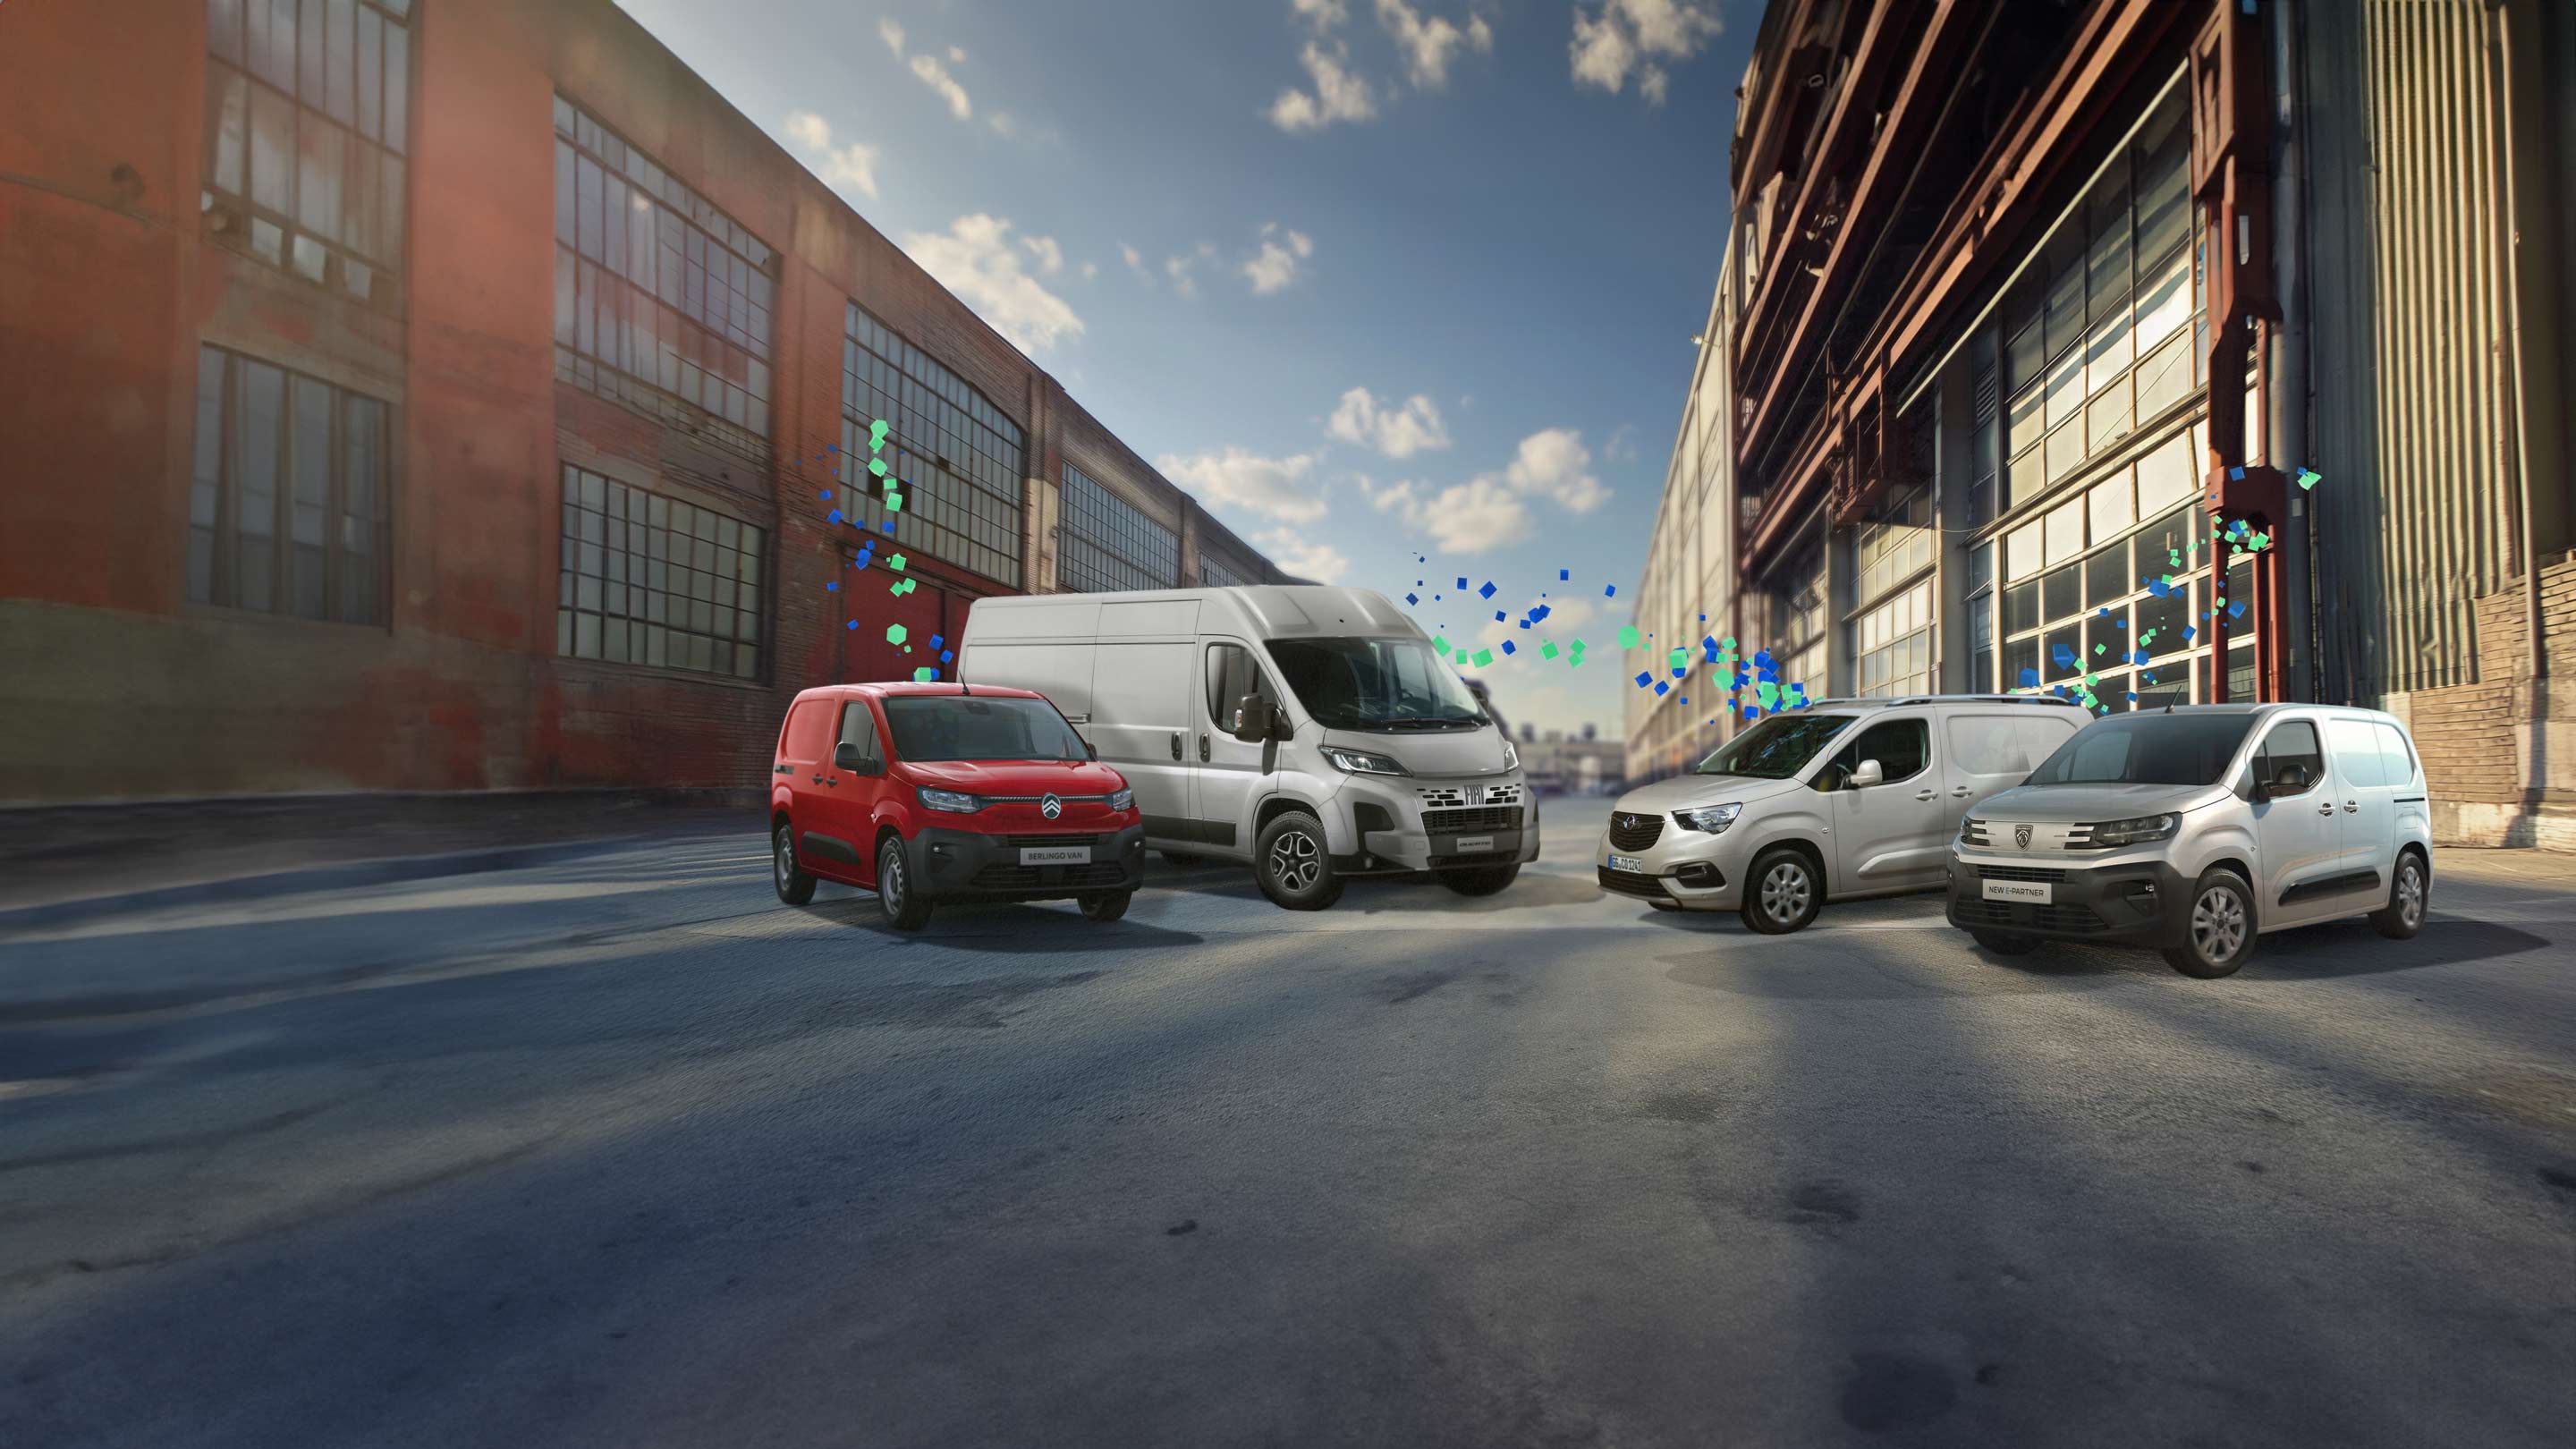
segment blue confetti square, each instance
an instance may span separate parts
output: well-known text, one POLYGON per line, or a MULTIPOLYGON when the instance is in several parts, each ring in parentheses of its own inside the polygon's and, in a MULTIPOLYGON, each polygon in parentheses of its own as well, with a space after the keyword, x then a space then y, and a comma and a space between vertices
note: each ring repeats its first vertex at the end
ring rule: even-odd
POLYGON ((943 650, 940 655, 940 659, 943 664, 953 662, 954 656, 954 652, 949 650, 943 650))
POLYGON ((1519 622, 1519 628, 1526 631, 1532 627, 1531 622, 1527 620, 1524 620, 1519 622))
POLYGON ((1409 592, 1405 597, 1406 602, 1410 605, 1418 605, 1419 601, 1418 596, 1409 592))
POLYGON ((1561 568, 1559 572, 1560 581, 1565 581, 1570 579, 1570 571, 1566 569, 1561 568))
POLYGON ((857 621, 851 620, 845 623, 845 629, 855 630, 857 627, 857 621))
POLYGON ((1615 597, 1615 585, 1605 585, 1604 597, 1615 597))
POLYGON ((929 642, 929 647, 935 650, 943 647, 944 643, 944 636, 938 635, 933 635, 929 642))
POLYGON ((2033 668, 2024 668, 2020 673, 2020 686, 2025 688, 2035 686, 2040 682, 2037 670, 2033 668))
POLYGON ((1486 581, 1478 591, 1479 596, 1489 600, 1497 590, 1494 582, 1486 581))
POLYGON ((1516 646, 1514 642, 1507 639, 1500 646, 1502 653, 1508 656, 1516 653, 1516 646))
POLYGON ((1464 590, 1468 585, 1468 581, 1463 575, 1456 579, 1455 587, 1464 590))
POLYGON ((1636 678, 1635 682, 1637 686, 1643 688, 1650 684, 1651 680, 1651 675, 1642 671, 1636 678))
POLYGON ((2231 603, 2228 608, 2230 618, 2242 617, 2246 611, 2247 606, 2243 601, 2231 603))
POLYGON ((1654 691, 1656 695, 1661 696, 1669 692, 1670 688, 1669 684, 1659 681, 1654 684, 1654 691))

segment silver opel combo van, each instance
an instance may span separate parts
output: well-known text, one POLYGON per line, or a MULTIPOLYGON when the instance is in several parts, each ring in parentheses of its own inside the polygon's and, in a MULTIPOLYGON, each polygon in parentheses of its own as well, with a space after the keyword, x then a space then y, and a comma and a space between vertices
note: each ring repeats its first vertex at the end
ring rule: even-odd
POLYGON ((2013 786, 2084 726, 2090 715, 2078 704, 2047 696, 1991 695, 1822 700, 1763 719, 1708 756, 1692 772, 1632 790, 1618 800, 1595 855, 1601 889, 1644 899, 1661 910, 1738 911, 1746 927, 1766 935, 1793 932, 1811 923, 1825 901, 1942 887, 1959 811, 2013 786))
POLYGON ((1948 863, 1948 919, 1993 952, 2019 955, 2048 938, 2155 947, 2183 974, 2209 979, 2231 975, 2250 957, 2258 934, 2365 913, 2382 936, 2409 939, 2424 922, 2430 887, 2428 791, 2409 733, 2394 717, 2378 711, 2298 704, 2192 706, 2106 717, 2089 725, 2033 771, 2024 786, 1997 794, 1963 815, 1948 863))

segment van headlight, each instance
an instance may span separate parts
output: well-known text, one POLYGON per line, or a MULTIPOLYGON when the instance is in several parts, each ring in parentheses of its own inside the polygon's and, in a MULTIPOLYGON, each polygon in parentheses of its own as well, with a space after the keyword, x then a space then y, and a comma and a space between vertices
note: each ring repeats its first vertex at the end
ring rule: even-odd
POLYGON ((1336 768, 1345 772, 1402 776, 1410 774, 1400 763, 1387 755, 1329 745, 1319 747, 1323 757, 1336 768))
POLYGON ((1507 771, 1520 769, 1520 761, 1515 745, 1508 734, 1502 734, 1502 747, 1503 769, 1507 771))
POLYGON ((2173 812, 2096 824, 2091 827, 2091 844, 2098 848, 2111 848, 2152 842, 2172 838, 2178 831, 2181 816, 2173 812))
POLYGON ((1114 812, 1124 812, 1134 807, 1135 796, 1132 788, 1121 788, 1105 798, 1108 808, 1114 812))
POLYGON ((986 802, 978 796, 960 792, 920 787, 916 792, 919 803, 927 809, 951 813, 972 813, 980 810, 986 802))
POLYGON ((1672 818, 1685 829, 1714 834, 1724 832, 1740 814, 1741 803, 1727 803, 1714 806, 1674 811, 1672 818))

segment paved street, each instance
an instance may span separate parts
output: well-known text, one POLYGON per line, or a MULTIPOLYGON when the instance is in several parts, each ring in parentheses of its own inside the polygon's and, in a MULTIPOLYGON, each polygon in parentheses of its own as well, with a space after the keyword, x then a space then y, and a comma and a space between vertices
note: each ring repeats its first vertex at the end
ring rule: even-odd
POLYGON ((0 941, 0 1445, 2007 1445, 2559 1445, 2576 1403, 2576 865, 2553 857, 2445 852, 2424 935, 2386 943, 2358 922, 2272 938, 2238 979, 2192 982, 2148 955, 2054 949, 2008 963, 1978 956, 1924 898, 1837 908, 1786 940, 1598 895, 1587 858, 1599 802, 1552 805, 1546 861, 1502 897, 1471 902, 1426 883, 1361 883, 1325 915, 1278 912, 1234 869, 1167 870, 1114 926, 1058 905, 949 910, 916 939, 883 928, 872 900, 828 885, 806 911, 775 904, 758 834, 680 840, 541 868, 97 917, 0 941))

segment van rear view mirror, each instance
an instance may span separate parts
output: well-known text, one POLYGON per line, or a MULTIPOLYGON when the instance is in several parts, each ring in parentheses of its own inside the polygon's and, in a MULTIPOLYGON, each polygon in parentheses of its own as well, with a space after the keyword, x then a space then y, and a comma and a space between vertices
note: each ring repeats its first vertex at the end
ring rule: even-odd
POLYGON ((1229 733, 1240 742, 1259 743, 1273 739, 1287 739, 1290 733, 1284 714, 1276 704, 1256 694, 1247 694, 1237 700, 1233 714, 1233 724, 1229 733))

